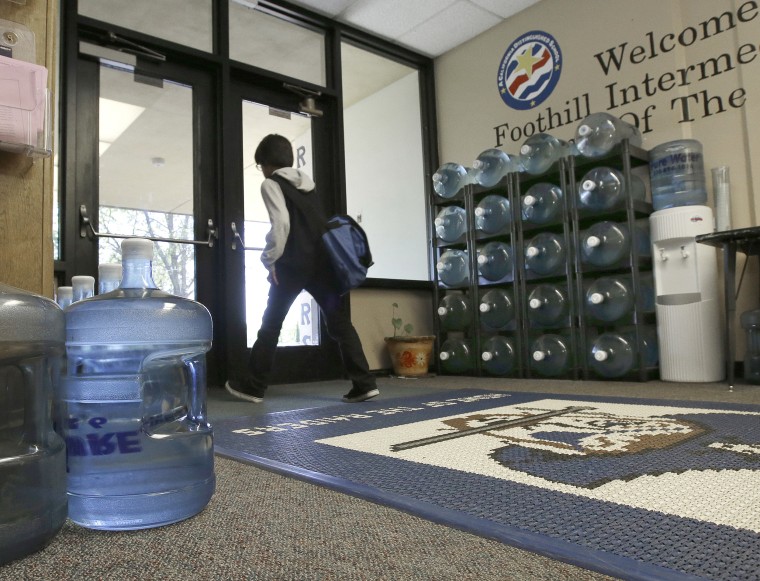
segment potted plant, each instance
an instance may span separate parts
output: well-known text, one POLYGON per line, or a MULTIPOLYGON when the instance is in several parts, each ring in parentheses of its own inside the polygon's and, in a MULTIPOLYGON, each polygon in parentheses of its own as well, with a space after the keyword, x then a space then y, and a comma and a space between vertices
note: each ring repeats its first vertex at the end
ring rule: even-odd
POLYGON ((392 324, 394 332, 393 336, 385 337, 385 341, 393 366, 394 373, 399 376, 408 377, 419 377, 428 373, 435 337, 431 335, 423 336, 412 335, 414 328, 412 324, 404 324, 402 318, 397 316, 398 303, 393 302, 392 307, 392 324))

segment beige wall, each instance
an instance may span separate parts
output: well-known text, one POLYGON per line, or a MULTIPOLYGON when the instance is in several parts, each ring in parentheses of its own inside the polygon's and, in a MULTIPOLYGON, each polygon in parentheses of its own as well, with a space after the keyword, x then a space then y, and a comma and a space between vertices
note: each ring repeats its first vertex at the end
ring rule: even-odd
MULTIPOLYGON (((537 125, 538 114, 548 117, 548 108, 561 113, 569 106, 572 121, 547 132, 564 139, 572 138, 578 122, 573 118, 575 97, 583 104, 587 94, 591 112, 605 111, 629 120, 638 120, 644 135, 644 149, 681 137, 695 138, 703 142, 709 205, 713 206, 710 168, 728 164, 731 176, 732 228, 759 225, 760 200, 760 54, 760 9, 754 0, 556 0, 544 0, 435 61, 440 160, 470 165, 482 150, 498 146, 510 153, 517 153, 525 135, 511 141, 509 131, 537 125), (497 68, 511 41, 534 29, 552 34, 562 50, 563 66, 560 78, 550 97, 531 111, 517 111, 505 105, 497 91, 497 68), (664 36, 667 49, 670 34, 679 35, 683 30, 685 47, 677 44, 672 52, 650 51, 650 36, 657 46, 664 36), (618 56, 624 43, 626 58, 618 69, 612 65, 605 74, 601 62, 608 63, 611 48, 618 56), (621 89, 635 84, 640 92, 640 99, 622 106, 621 89), (733 69, 714 75, 709 59, 718 59, 722 71, 730 58, 733 69), (725 30, 717 35, 710 20, 721 16, 725 30), (674 79, 684 79, 688 85, 670 87, 671 73, 674 79), (645 94, 647 74, 656 90, 645 94), (728 17, 724 12, 731 13, 736 26, 728 30, 728 17), (495 128, 500 126, 506 137, 499 142, 495 128), (700 79, 702 63, 707 63, 705 79, 700 79), (704 111, 705 95, 709 98, 707 116, 704 111), (683 102, 689 106, 688 118, 683 112, 683 102), (725 110, 718 113, 719 97, 725 110), (709 32, 703 36, 703 22, 709 32)), ((758 307, 758 271, 756 258, 750 262, 737 307, 737 312, 758 307)), ((737 360, 743 359, 744 335, 740 328, 737 360)), ((744 255, 738 256, 738 270, 745 262, 744 255)))
MULTIPOLYGON (((52 202, 53 182, 52 158, 33 160, 25 155, 0 151, 0 281, 18 287, 53 298, 52 202)), ((54 89, 57 52, 57 23, 58 3, 54 0, 30 0, 24 5, 2 0, 0 4, 0 18, 24 25, 35 33, 36 47, 36 63, 48 67, 48 87, 54 89)))

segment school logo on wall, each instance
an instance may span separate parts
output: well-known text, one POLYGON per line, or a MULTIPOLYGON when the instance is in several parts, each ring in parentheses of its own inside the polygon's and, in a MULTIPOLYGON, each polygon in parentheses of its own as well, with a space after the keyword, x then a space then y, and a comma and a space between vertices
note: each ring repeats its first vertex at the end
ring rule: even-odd
POLYGON ((499 93, 504 102, 513 109, 522 110, 532 109, 547 99, 557 85, 562 69, 562 57, 560 47, 552 35, 541 31, 531 31, 519 37, 510 44, 499 65, 497 81, 499 93))

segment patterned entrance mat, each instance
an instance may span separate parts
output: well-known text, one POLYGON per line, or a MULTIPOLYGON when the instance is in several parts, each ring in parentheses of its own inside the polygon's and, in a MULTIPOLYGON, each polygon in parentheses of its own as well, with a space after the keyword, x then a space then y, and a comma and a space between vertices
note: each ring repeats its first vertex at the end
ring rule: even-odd
POLYGON ((411 398, 379 399, 357 404, 274 413, 215 421, 216 453, 387 505, 441 523, 596 571, 628 579, 760 579, 760 406, 585 396, 464 390, 411 398))

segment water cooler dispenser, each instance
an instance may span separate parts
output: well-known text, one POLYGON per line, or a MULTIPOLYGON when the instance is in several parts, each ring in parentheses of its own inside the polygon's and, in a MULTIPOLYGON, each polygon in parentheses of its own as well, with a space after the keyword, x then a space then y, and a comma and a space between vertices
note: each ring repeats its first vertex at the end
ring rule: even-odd
POLYGON ((725 378, 725 361, 721 315, 722 303, 718 293, 717 250, 713 247, 695 242, 695 236, 713 231, 713 212, 707 205, 685 205, 655 211, 650 217, 653 267, 655 282, 660 368, 661 379, 667 381, 696 382, 714 382, 725 378))

